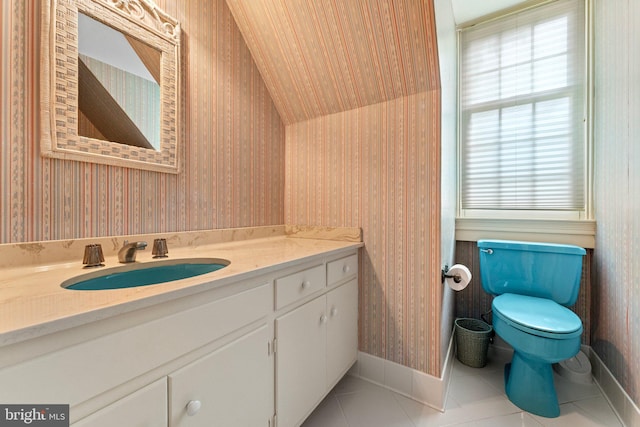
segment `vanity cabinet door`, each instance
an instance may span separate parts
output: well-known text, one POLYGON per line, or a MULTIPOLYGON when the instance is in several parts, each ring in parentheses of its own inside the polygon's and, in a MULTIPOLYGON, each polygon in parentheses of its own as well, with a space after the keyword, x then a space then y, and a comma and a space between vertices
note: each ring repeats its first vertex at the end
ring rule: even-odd
POLYGON ((167 387, 166 376, 124 398, 123 398, 77 422, 72 425, 74 427, 108 427, 119 426, 142 427, 167 427, 167 387))
POLYGON ((357 280, 352 280, 276 319, 277 350, 276 355, 276 411, 279 427, 290 427, 298 425, 310 412, 349 369, 357 357, 357 309, 358 293, 357 280))
POLYGON ((290 427, 298 424, 309 412, 324 395, 326 388, 326 366, 325 362, 326 340, 326 297, 323 295, 276 319, 275 325, 277 342, 276 359, 276 411, 279 427, 290 427))
POLYGON ((327 383, 328 387, 333 387, 353 364, 357 357, 358 333, 357 325, 358 319, 358 285, 357 280, 353 280, 327 293, 327 300, 327 383))
POLYGON ((273 393, 272 384, 273 366, 271 357, 268 353, 269 332, 267 326, 263 326, 256 330, 169 375, 169 385, 170 427, 184 426, 197 427, 227 426, 246 427, 267 426, 272 415, 273 407, 273 393))

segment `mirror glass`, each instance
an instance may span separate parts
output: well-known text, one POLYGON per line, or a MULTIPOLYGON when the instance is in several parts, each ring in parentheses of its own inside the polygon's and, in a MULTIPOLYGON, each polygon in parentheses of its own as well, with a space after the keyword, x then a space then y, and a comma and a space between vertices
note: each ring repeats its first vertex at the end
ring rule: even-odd
POLYGON ((125 1, 103 0, 41 0, 42 7, 41 28, 41 71, 40 75, 41 153, 46 157, 97 163, 178 174, 180 167, 180 42, 181 32, 179 23, 156 6, 152 0, 129 0, 125 1))
POLYGON ((78 135, 151 149, 160 150, 160 68, 161 52, 145 43, 110 27, 82 13, 78 13, 78 135))

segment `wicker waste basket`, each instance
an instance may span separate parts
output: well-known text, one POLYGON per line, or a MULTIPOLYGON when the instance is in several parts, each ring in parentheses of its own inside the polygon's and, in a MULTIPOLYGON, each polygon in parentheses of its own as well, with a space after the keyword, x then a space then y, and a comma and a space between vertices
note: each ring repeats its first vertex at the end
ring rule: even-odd
POLYGON ((464 364, 473 367, 480 368, 485 366, 487 362, 488 345, 493 334, 493 327, 481 320, 470 318, 459 318, 455 320, 455 332, 458 360, 464 364))

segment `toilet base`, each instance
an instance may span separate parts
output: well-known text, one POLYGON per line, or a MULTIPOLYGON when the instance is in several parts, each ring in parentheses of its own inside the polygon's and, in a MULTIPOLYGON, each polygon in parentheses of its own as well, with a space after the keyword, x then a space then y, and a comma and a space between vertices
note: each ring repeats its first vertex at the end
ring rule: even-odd
POLYGON ((505 387, 506 393, 510 401, 520 408, 533 414, 549 418, 554 418, 560 416, 560 410, 554 383, 553 378, 552 364, 532 360, 515 351, 511 362, 505 366, 505 387))

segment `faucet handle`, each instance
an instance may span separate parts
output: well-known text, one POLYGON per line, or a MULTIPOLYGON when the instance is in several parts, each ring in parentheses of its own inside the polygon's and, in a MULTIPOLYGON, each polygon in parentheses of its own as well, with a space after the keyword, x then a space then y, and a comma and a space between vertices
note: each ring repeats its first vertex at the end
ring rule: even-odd
POLYGON ((83 264, 85 264, 85 268, 97 267, 104 266, 103 262, 105 260, 103 255, 102 248, 100 244, 90 244, 85 246, 85 248, 83 260, 83 264))
POLYGON ((167 257, 168 250, 167 246, 166 239, 162 238, 157 238, 159 239, 154 239, 154 241, 152 251, 153 258, 162 258, 167 257))

